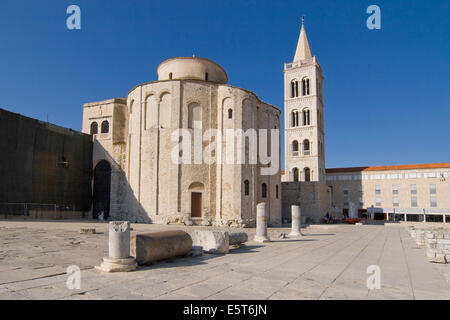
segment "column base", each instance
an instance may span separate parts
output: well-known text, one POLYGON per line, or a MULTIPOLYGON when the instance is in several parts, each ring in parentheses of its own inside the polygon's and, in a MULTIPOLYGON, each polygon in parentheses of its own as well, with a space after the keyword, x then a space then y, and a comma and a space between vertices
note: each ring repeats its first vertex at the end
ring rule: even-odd
POLYGON ((127 272, 131 271, 136 270, 137 266, 137 264, 134 258, 132 257, 127 258, 123 259, 119 259, 107 257, 105 257, 102 262, 100 266, 95 266, 95 269, 104 272, 127 272))
POLYGON ((266 242, 270 242, 271 240, 266 236, 260 236, 256 235, 254 239, 254 241, 260 242, 262 243, 266 242))

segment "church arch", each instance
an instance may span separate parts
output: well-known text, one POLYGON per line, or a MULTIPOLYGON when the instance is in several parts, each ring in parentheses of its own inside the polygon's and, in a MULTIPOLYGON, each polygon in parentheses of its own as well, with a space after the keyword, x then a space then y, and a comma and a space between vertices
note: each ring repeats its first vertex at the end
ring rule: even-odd
POLYGON ((111 166, 108 161, 102 160, 94 167, 93 205, 93 218, 97 219, 99 215, 103 210, 104 214, 104 218, 107 218, 109 216, 110 208, 111 179, 111 166))

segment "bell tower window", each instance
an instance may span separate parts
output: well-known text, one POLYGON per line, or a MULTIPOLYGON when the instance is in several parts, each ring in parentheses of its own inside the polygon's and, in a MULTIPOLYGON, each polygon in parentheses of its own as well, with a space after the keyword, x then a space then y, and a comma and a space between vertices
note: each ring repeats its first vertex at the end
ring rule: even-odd
POLYGON ((302 96, 310 95, 310 82, 309 78, 303 78, 302 81, 302 96))

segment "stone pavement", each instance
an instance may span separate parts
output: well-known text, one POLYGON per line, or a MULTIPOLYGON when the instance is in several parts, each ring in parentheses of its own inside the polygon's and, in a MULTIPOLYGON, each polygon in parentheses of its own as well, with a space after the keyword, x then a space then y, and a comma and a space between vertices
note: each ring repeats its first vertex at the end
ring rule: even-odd
MULTIPOLYGON (((250 241, 244 246, 230 250, 230 254, 171 259, 130 273, 102 274, 92 269, 107 253, 107 224, 88 221, 74 222, 0 221, 0 299, 229 299, 233 300, 256 299, 450 299, 450 265, 439 265, 426 261, 425 250, 416 248, 414 239, 410 238, 404 225, 398 224, 376 225, 314 225, 302 230, 305 236, 298 239, 282 239, 277 236, 281 233, 290 233, 288 228, 269 228, 269 235, 273 242, 263 244, 250 241), (81 269, 81 290, 68 290, 66 284, 68 277, 65 270, 69 265, 78 265, 81 269), (381 289, 369 290, 365 284, 370 275, 366 272, 369 265, 378 265, 381 271, 381 289), (95 227, 100 234, 80 235, 79 230, 83 227, 95 227)), ((171 229, 181 229, 192 231, 194 227, 163 225, 132 224, 133 232, 147 232, 171 229)), ((249 232, 249 239, 253 239, 254 229, 233 229, 231 230, 249 232)))

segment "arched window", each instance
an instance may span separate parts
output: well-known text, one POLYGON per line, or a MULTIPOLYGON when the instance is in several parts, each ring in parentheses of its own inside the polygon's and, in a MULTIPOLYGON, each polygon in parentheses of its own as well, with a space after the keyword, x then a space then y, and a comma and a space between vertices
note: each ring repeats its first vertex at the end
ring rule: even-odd
POLYGON ((292 155, 294 156, 298 156, 299 146, 297 139, 296 141, 295 139, 292 143, 292 155))
POLYGON ((304 173, 305 181, 307 182, 311 181, 311 172, 309 168, 307 167, 305 168, 304 169, 304 173))
POLYGON ((98 132, 98 126, 97 122, 92 122, 91 124, 90 131, 90 132, 93 136, 93 134, 97 134, 98 132))
POLYGON ((232 119, 233 111, 231 108, 229 109, 228 110, 228 119, 232 119))
POLYGON ((249 182, 250 181, 246 180, 244 182, 244 192, 245 196, 248 196, 249 194, 249 182))
POLYGON ((276 199, 280 198, 279 197, 279 187, 280 186, 276 185, 276 199))
POLYGON ((303 142, 303 155, 310 155, 310 141, 307 139, 306 138, 303 142))
POLYGON ((296 127, 299 126, 298 111, 295 110, 291 112, 291 121, 292 127, 296 127))
POLYGON ((109 131, 109 122, 106 120, 102 122, 101 125, 101 133, 108 133, 109 131))
POLYGON ((306 77, 302 79, 302 96, 305 96, 310 94, 310 80, 306 77))
POLYGON ((262 185, 262 198, 267 198, 267 186, 264 182, 262 185))
POLYGON ((201 105, 197 103, 190 103, 188 107, 188 128, 192 129, 196 128, 197 129, 201 129, 202 127, 202 112, 201 105))
POLYGON ((305 125, 310 125, 311 123, 310 110, 308 109, 304 109, 302 112, 302 125, 307 126, 305 125))
POLYGON ((295 182, 299 181, 299 172, 298 168, 293 168, 293 181, 295 182))
POLYGON ((293 98, 298 97, 298 81, 296 80, 292 80, 291 83, 291 97, 293 98))
POLYGON ((208 81, 208 73, 205 73, 205 81, 208 81))
POLYGON ((169 73, 169 80, 172 80, 173 74, 171 73, 169 73))

